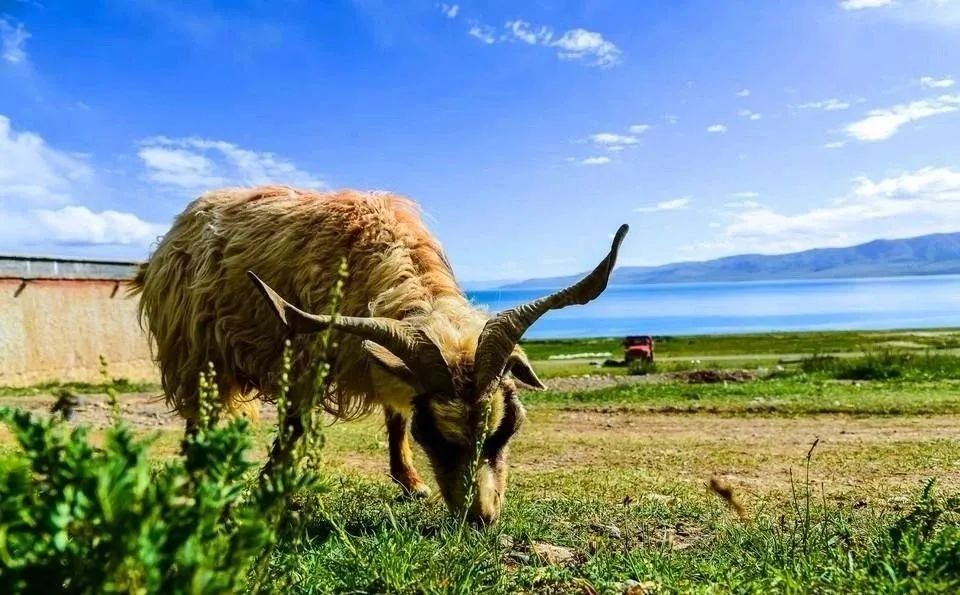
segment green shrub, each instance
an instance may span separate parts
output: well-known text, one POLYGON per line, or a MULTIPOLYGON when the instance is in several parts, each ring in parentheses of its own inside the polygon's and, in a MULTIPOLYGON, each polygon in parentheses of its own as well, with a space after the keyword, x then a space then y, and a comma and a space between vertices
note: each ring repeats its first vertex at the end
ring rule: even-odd
POLYGON ((201 415, 198 433, 185 441, 183 456, 157 467, 147 459, 151 438, 137 439, 119 417, 106 432, 102 447, 94 447, 86 427, 70 428, 56 418, 42 419, 17 409, 0 409, 0 419, 9 427, 22 450, 22 456, 0 476, 0 592, 141 593, 165 592, 210 593, 266 589, 261 580, 273 545, 278 543, 287 500, 295 491, 318 489, 321 485, 316 474, 299 471, 297 458, 289 465, 277 465, 252 487, 248 477, 252 465, 245 457, 249 444, 247 421, 238 418, 218 427, 215 384, 212 374, 201 377, 201 415))
POLYGON ((955 355, 929 352, 921 353, 914 353, 890 350, 868 351, 863 356, 847 358, 818 354, 800 361, 800 370, 806 373, 825 375, 832 378, 848 380, 887 380, 900 379, 923 380, 960 378, 960 358, 955 355))
POLYGON ((135 440, 130 429, 120 424, 107 431, 102 449, 93 447, 85 428, 69 430, 57 421, 37 419, 22 411, 3 409, 0 414, 23 449, 24 464, 8 470, 0 482, 0 581, 8 592, 219 592, 235 590, 244 583, 252 560, 270 542, 271 532, 266 519, 257 514, 254 505, 242 505, 244 478, 250 466, 242 457, 247 447, 246 425, 242 420, 205 432, 188 446, 188 456, 155 470, 147 457, 149 440, 135 440))

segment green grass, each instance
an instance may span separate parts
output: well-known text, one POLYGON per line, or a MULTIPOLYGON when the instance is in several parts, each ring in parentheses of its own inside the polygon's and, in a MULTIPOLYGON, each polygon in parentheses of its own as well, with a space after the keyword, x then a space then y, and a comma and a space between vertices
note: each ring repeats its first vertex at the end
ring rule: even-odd
POLYGON ((9 396, 24 396, 44 394, 57 394, 62 391, 66 391, 77 394, 98 394, 107 393, 109 389, 121 394, 155 392, 160 395, 161 390, 159 384, 153 383, 132 382, 124 378, 118 378, 108 382, 93 383, 77 382, 65 382, 51 381, 23 387, 0 386, 0 397, 9 396))
POLYGON ((655 592, 954 592, 960 585, 960 532, 956 524, 957 503, 911 487, 911 501, 900 512, 823 503, 815 487, 798 480, 789 504, 740 521, 718 499, 688 492, 679 492, 671 503, 646 499, 625 502, 587 494, 576 498, 534 494, 516 494, 507 507, 503 524, 484 533, 450 522, 437 504, 391 500, 391 492, 378 483, 351 480, 327 496, 314 499, 305 506, 305 513, 317 519, 299 547, 286 549, 272 561, 271 571, 275 577, 293 577, 292 584, 300 592, 475 593, 619 593, 632 580, 655 592), (572 554, 569 561, 551 564, 534 553, 544 543, 564 547, 572 554), (597 529, 616 526, 619 538, 597 529))
POLYGON ((845 413, 863 415, 960 414, 960 381, 900 382, 868 382, 856 384, 806 376, 789 376, 750 382, 705 384, 667 383, 635 384, 608 388, 587 392, 571 392, 549 391, 528 394, 525 399, 526 404, 541 404, 564 407, 592 406, 619 407, 653 412, 794 415, 800 414, 845 413))

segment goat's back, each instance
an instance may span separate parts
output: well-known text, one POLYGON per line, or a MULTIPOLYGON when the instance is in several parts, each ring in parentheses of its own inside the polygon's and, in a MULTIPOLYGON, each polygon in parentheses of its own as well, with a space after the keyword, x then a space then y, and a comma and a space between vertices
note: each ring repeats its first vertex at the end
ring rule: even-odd
MULTIPOLYGON (((440 246, 423 224, 413 202, 393 194, 349 191, 315 192, 282 187, 213 190, 191 203, 178 217, 134 281, 134 292, 139 292, 141 321, 152 337, 168 402, 185 416, 195 415, 198 377, 211 361, 217 372, 221 396, 234 407, 239 395, 255 391, 269 396, 274 390, 282 353, 283 329, 246 277, 250 269, 304 310, 326 312, 341 263, 345 261, 349 270, 339 310, 342 315, 402 317, 412 312, 428 312, 439 299, 463 298, 440 246)), ((329 406, 344 417, 368 409, 370 390, 365 357, 354 337, 341 337, 334 366, 336 392, 329 406)), ((299 345, 302 358, 317 357, 307 345, 299 345)))

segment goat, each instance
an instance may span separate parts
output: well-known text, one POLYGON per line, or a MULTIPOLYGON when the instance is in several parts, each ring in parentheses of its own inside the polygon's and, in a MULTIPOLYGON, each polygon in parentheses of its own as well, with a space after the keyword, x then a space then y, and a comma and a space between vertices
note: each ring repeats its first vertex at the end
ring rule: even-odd
MULTIPOLYGON (((320 403, 336 419, 351 419, 382 407, 389 437, 390 476, 410 495, 427 495, 430 491, 414 467, 409 435, 425 450, 444 500, 452 511, 462 512, 478 523, 492 523, 499 518, 506 482, 508 444, 526 417, 515 382, 545 389, 518 343, 524 331, 548 310, 592 301, 605 289, 627 226, 620 226, 608 255, 593 272, 572 287, 492 316, 471 304, 458 284, 442 248, 423 223, 414 202, 391 193, 351 191, 319 192, 282 187, 262 187, 251 189, 221 189, 204 194, 182 212, 133 281, 133 292, 140 292, 140 322, 151 334, 168 404, 186 419, 188 433, 197 425, 199 375, 212 361, 224 408, 237 414, 254 415, 257 398, 269 400, 277 393, 284 339, 290 337, 294 348, 289 395, 292 405, 286 422, 296 437, 303 432, 298 405, 315 390, 309 364, 324 355, 307 335, 332 327, 338 346, 331 362, 332 384, 320 403), (308 311, 324 311, 342 259, 349 269, 338 316, 315 315, 308 311), (466 480, 477 452, 481 457, 471 483, 466 480)), ((275 443, 270 462, 281 455, 275 443)))

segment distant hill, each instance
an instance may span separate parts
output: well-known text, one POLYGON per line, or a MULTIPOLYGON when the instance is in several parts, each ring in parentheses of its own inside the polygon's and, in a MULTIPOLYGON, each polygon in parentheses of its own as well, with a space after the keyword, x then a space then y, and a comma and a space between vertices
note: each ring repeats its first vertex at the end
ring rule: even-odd
MULTIPOLYGON (((947 274, 960 273, 960 232, 944 234, 936 234, 897 240, 877 240, 847 248, 825 248, 778 255, 740 255, 699 262, 685 262, 649 267, 619 267, 613 272, 611 284, 626 285, 661 283, 716 282, 830 278, 845 278, 947 274)), ((560 287, 579 279, 581 275, 562 277, 531 279, 502 286, 508 288, 560 287)))
POLYGON ((520 282, 520 280, 516 278, 506 279, 480 281, 466 281, 462 283, 462 288, 466 291, 481 291, 498 289, 506 286, 520 282))

